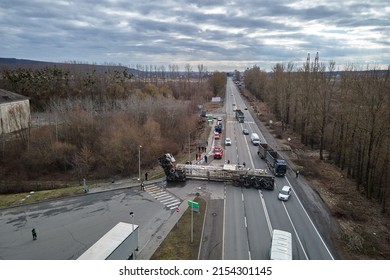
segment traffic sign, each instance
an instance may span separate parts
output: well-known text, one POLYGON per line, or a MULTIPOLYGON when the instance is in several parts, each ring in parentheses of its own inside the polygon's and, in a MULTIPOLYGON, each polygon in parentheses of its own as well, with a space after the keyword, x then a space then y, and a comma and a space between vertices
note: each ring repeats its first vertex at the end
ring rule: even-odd
POLYGON ((199 212, 199 203, 192 201, 189 200, 188 202, 188 206, 189 206, 191 207, 193 211, 198 212, 199 212))

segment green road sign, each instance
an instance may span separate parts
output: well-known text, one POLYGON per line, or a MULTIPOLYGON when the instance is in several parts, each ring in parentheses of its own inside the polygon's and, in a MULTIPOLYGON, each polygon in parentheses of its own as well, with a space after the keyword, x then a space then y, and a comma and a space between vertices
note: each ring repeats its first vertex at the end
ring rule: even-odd
POLYGON ((192 201, 188 201, 188 206, 190 206, 194 212, 199 212, 199 203, 192 201))
POLYGON ((192 207, 193 208, 199 208, 199 203, 192 201, 188 201, 188 206, 192 207))

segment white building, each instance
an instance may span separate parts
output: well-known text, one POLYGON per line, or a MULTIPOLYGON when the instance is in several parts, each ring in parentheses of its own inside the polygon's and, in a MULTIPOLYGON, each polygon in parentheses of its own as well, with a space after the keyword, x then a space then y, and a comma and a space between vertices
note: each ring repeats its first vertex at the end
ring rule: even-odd
POLYGON ((21 130, 29 127, 31 120, 29 99, 25 96, 8 91, 0 89, 0 134, 4 134, 12 132, 21 130))

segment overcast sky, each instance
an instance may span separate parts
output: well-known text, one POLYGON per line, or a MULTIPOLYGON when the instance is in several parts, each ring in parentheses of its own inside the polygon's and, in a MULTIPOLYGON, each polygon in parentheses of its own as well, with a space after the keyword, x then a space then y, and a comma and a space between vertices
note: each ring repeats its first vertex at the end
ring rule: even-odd
POLYGON ((328 0, 324 1, 312 0, 202 0, 195 1, 183 0, 82 0, 72 1, 50 0, 0 0, 0 57, 38 60, 56 62, 74 61, 99 64, 110 63, 133 67, 137 65, 160 66, 178 65, 182 71, 185 64, 190 64, 195 72, 201 63, 210 71, 220 71, 243 70, 254 65, 268 71, 277 63, 295 62, 299 67, 305 62, 309 52, 313 61, 317 51, 321 62, 328 63, 333 60, 341 71, 345 64, 361 65, 364 69, 368 64, 385 70, 390 63, 390 0, 328 0))

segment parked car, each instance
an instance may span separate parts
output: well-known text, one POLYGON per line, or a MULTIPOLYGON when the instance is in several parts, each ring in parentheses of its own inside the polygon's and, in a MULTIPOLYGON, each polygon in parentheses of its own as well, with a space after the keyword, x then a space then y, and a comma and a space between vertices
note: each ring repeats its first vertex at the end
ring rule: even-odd
POLYGON ((220 137, 220 133, 216 132, 214 132, 214 139, 219 140, 221 136, 220 137))
POLYGON ((280 191, 278 195, 278 199, 280 200, 287 201, 291 195, 292 189, 290 186, 283 186, 283 187, 280 191))
POLYGON ((231 144, 231 139, 230 138, 226 138, 225 141, 225 146, 230 146, 231 144))
POLYGON ((248 135, 249 135, 249 130, 247 129, 243 129, 243 134, 248 135))

